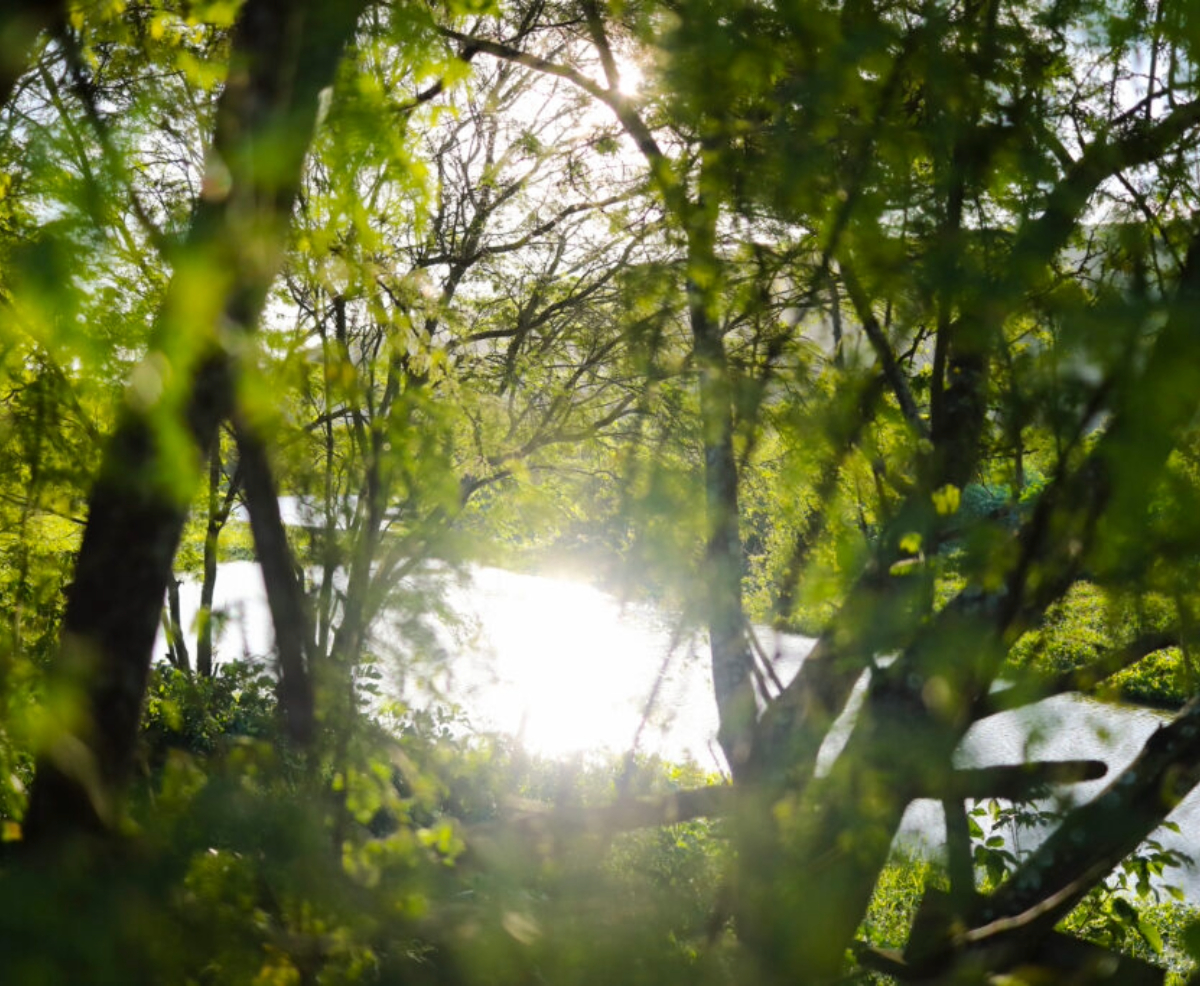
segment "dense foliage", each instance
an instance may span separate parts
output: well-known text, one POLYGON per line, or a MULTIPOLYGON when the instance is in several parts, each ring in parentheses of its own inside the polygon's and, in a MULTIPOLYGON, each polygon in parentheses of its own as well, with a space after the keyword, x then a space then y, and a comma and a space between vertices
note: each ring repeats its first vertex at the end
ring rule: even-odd
POLYGON ((1200 780, 1198 670, 1200 230, 1196 225, 1198 7, 1189 0, 452 0, 11 0, 0 16, 0 974, 11 983, 830 983, 850 979, 977 983, 1192 981, 1200 939, 1186 903, 1167 899, 1184 858, 1154 833, 1200 780), (706 632, 726 777, 637 757, 584 767, 535 761, 507 740, 474 736, 455 712, 420 710, 381 683, 401 681, 435 694, 456 667, 444 591, 464 565, 565 565, 658 603, 706 632), (1065 692, 1148 701, 1175 711, 1098 798, 1081 805, 1060 794, 1104 769, 1089 760, 961 770, 955 752, 974 722, 1065 692), (221 561, 251 558, 261 565, 275 638, 269 655, 222 651, 221 561), (894 857, 891 844, 907 806, 936 799, 947 822, 944 864, 894 857), (817 645, 790 682, 776 675, 763 625, 812 633, 817 645), (846 746, 825 771, 816 757, 862 682, 846 746), (200 584, 200 617, 183 621, 180 580, 200 584))

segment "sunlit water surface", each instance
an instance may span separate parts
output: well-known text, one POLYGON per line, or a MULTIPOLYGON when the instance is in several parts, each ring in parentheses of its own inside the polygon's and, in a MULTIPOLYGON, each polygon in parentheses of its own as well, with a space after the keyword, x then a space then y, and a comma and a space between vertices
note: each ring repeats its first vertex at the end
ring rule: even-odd
MULTIPOLYGON (((384 688, 403 689, 418 702, 440 696, 461 704, 476 729, 517 736, 527 750, 553 758, 636 749, 674 760, 690 759, 715 772, 724 767, 715 743, 717 718, 703 637, 652 606, 627 603, 584 583, 480 567, 449 591, 448 603, 458 620, 436 625, 432 636, 441 646, 426 650, 421 674, 384 670, 384 688)), ((1157 711, 1105 704, 1066 694, 979 722, 968 732, 955 758, 961 767, 1013 763, 1028 759, 1100 758, 1109 765, 1109 779, 1133 759, 1149 735, 1169 717, 1157 711)), ((242 561, 221 566, 214 607, 227 615, 217 653, 221 660, 269 654, 271 631, 259 567, 242 561)), ((935 801, 917 801, 907 811, 898 841, 935 853, 945 837, 941 809, 935 801)), ((1182 833, 1156 833, 1162 843, 1200 857, 1200 792, 1195 792, 1171 814, 1182 833)), ((807 638, 763 632, 760 638, 782 681, 791 680, 812 643, 807 638)), ((819 766, 826 770, 839 751, 853 720, 854 702, 822 750, 819 766)), ((1104 779, 1063 789, 1057 798, 1072 804, 1094 797, 1110 780, 1104 779)), ((1169 872, 1169 881, 1183 885, 1193 900, 1200 900, 1200 872, 1169 872)), ((199 587, 187 584, 180 588, 184 622, 189 625, 198 607, 199 587)), ((380 652, 405 649, 386 627, 377 642, 380 652)), ((1030 848, 1040 837, 1029 832, 1014 835, 1023 848, 1030 848)))

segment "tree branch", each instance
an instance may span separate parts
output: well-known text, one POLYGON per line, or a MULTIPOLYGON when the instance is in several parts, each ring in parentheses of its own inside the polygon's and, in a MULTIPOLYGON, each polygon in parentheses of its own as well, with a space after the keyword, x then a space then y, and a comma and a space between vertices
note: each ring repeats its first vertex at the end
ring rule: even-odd
POLYGON ((929 427, 921 416, 908 384, 907 378, 900 367, 890 344, 872 309, 866 294, 852 269, 844 263, 839 263, 841 278, 861 324, 879 361, 881 371, 898 401, 901 411, 918 436, 922 438, 929 438, 929 427))

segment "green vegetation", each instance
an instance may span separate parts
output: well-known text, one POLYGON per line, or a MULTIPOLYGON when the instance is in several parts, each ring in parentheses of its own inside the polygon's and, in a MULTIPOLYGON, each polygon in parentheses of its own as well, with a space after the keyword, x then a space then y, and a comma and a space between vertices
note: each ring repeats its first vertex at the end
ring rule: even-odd
POLYGON ((1017 983, 1195 981, 1200 939, 1190 908, 1167 895, 1182 858, 1154 833, 1200 779, 1200 600, 1198 74, 1197 4, 1167 0, 9 0, 0 13, 0 977, 17 984, 411 984, 844 982, 1017 983), (726 777, 640 758, 575 766, 534 761, 507 740, 474 735, 459 712, 412 709, 383 682, 446 684, 460 655, 444 627, 453 579, 486 561, 574 567, 595 582, 655 601, 706 635, 726 777), (1174 715, 1091 803, 1044 796, 1100 772, 1090 760, 962 770, 955 750, 977 720, 1063 692, 1153 702, 1174 715), (269 655, 223 652, 216 589, 225 559, 261 565, 275 638, 269 655), (897 857, 892 841, 909 803, 940 802, 948 829, 945 864, 897 857), (803 629, 818 641, 793 681, 779 681, 751 625, 803 629), (819 775, 817 755, 863 676, 870 678, 843 752, 819 775), (180 579, 200 584, 200 619, 183 623, 180 579), (1032 849, 1004 836, 1034 826, 1032 849))

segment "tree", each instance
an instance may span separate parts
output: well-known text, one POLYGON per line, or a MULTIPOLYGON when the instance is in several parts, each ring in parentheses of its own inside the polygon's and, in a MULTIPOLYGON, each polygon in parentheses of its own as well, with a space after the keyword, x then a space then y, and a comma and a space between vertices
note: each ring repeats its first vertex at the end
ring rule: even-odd
MULTIPOLYGON (((88 518, 63 626, 63 648, 58 661, 66 675, 85 675, 88 704, 81 755, 53 749, 40 763, 26 818, 26 832, 33 841, 78 818, 104 819, 129 773, 142 698, 160 607, 187 510, 171 471, 197 472, 196 449, 201 460, 209 456, 221 421, 230 414, 235 375, 221 333, 223 319, 237 332, 252 332, 273 276, 317 110, 318 100, 357 21, 354 5, 273 5, 265 2, 246 6, 231 42, 232 73, 218 102, 206 190, 196 207, 175 277, 162 306, 152 345, 159 355, 160 375, 169 370, 178 382, 177 390, 127 405, 114 431, 89 500, 88 518), (199 317, 192 307, 214 277, 222 287, 199 317)), ((301 709, 293 728, 298 737, 308 728, 301 709)), ((303 688, 293 667, 287 687, 303 688)))
MULTIPOLYGON (((1200 272, 1191 178, 1198 124, 1189 9, 1014 0, 967 4, 513 4, 490 14, 381 4, 245 0, 236 19, 188 27, 171 4, 100 14, 31 11, 0 31, 6 155, 38 148, 3 190, 6 311, 56 330, 14 333, 7 411, 27 489, 14 497, 11 646, 26 647, 28 602, 50 596, 55 563, 31 550, 31 526, 49 514, 49 490, 90 490, 48 694, 79 692, 83 713, 43 746, 22 830, 31 847, 115 827, 131 772, 153 641, 189 504, 208 469, 206 575, 222 518, 220 427, 228 423, 245 501, 275 625, 284 744, 305 759, 345 870, 366 874, 373 844, 350 823, 403 825, 412 766, 359 768, 351 746, 376 742, 353 680, 398 579, 444 548, 447 530, 485 531, 534 474, 616 516, 570 518, 572 529, 640 538, 637 481, 703 513, 669 517, 709 639, 721 738, 733 786, 562 815, 564 830, 633 827, 694 814, 730 814, 733 856, 713 927, 731 917, 750 973, 771 982, 838 980, 848 958, 908 981, 979 981, 1066 961, 1089 983, 1110 966, 1054 929, 1199 781, 1193 699, 1098 800, 1080 807, 999 886, 978 886, 965 801, 1089 774, 1089 763, 963 774, 952 759, 966 729, 998 708, 1093 684, 1175 644, 1187 666, 1193 641, 1196 350, 1190 320, 1200 272), (928 891, 900 955, 855 939, 906 806, 916 797, 939 798, 948 822, 949 892, 928 891), (1029 652, 1089 592, 1109 600, 1111 642, 1079 669, 1050 676, 1029 652), (818 644, 792 682, 774 681, 749 619, 814 629, 818 644), (848 743, 825 776, 816 755, 863 675, 870 679, 848 743), (278 509, 280 492, 315 494, 322 523, 290 539, 278 509), (171 36, 177 73, 157 101, 139 95, 171 36), (132 284, 153 298, 77 329, 132 284), (89 384, 72 364, 75 349, 111 371, 89 384), (105 452, 84 423, 107 398, 105 452), (141 358, 121 399, 112 379, 133 351, 141 358), (636 93, 623 86, 634 65, 647 78, 636 93), (144 126, 168 108, 185 122, 144 126)), ((423 837, 452 857, 449 826, 423 837)), ((513 940, 537 937, 506 914, 513 940)))
MULTIPOLYGON (((573 81, 611 109, 643 154, 691 248, 691 264, 710 268, 693 285, 693 329, 709 470, 710 616, 729 630, 713 633, 713 659, 726 753, 747 791, 738 895, 739 927, 774 977, 836 977, 905 806, 912 798, 945 790, 952 751, 968 725, 989 710, 989 692, 1010 649, 1085 574, 1119 593, 1145 593, 1150 575, 1135 535, 1145 511, 1146 481, 1163 474, 1195 411, 1188 398, 1167 409, 1150 396, 1182 370, 1191 267, 1185 259, 1151 289, 1137 273, 1188 250, 1186 229, 1168 220, 1179 185, 1165 159, 1186 159, 1195 138, 1195 108, 1176 71, 1187 45, 1159 19, 1144 24, 1157 67, 1169 62, 1172 83, 1133 75, 1127 22, 1112 22, 1087 42, 1070 36, 1059 5, 781 11, 717 4, 691 9, 666 32, 668 120, 698 141, 696 157, 663 155, 637 107, 620 94, 605 26, 595 8, 548 14, 543 31, 518 17, 487 38, 451 32, 460 43, 573 81), (711 235, 722 213, 757 218, 766 210, 812 234, 792 271, 802 316, 832 281, 873 350, 869 368, 831 366, 841 397, 864 372, 879 375, 888 400, 850 401, 817 486, 831 491, 870 447, 878 495, 858 504, 878 525, 811 658, 753 726, 729 697, 749 685, 737 578, 723 577, 713 550, 738 560, 731 408, 729 362, 716 331, 704 327, 724 300, 703 290, 720 279, 711 235), (1005 458, 1024 474, 1027 436, 1052 445, 1042 463, 1049 480, 1013 537, 1010 512, 966 522, 959 510, 965 488, 1005 476, 1005 458), (871 667, 872 683, 849 745, 827 778, 811 778, 817 750, 860 674, 871 667), (1016 347, 1057 397, 1033 398, 1010 376, 1007 408, 994 402, 995 369, 1016 347), (1104 89, 1070 70, 1078 64, 1108 69, 1104 89), (1089 251, 1072 278, 1063 252, 1085 242, 1089 251), (1099 195, 1116 211, 1097 229, 1091 208, 1099 195), (1090 384, 1060 375, 1070 359, 1086 366, 1090 384), (953 574, 962 588, 946 603, 935 589, 953 574), (587 76, 589 59, 605 68, 607 89, 587 76), (805 891, 819 864, 823 894, 805 891), (1145 332, 1150 311, 1160 312, 1161 330, 1145 332), (1117 235, 1134 214, 1139 234, 1117 235), (1118 99, 1121 85, 1146 95, 1118 99), (1101 332, 1094 312, 1111 317, 1101 332)), ((1092 883, 1162 819, 1161 809, 1112 841, 1101 834, 1100 805, 1084 809, 993 898, 978 900, 970 867, 956 872, 952 909, 933 936, 890 971, 921 978, 985 950, 992 972, 1021 961, 1092 883), (1081 847, 1053 884, 1043 877, 1070 837, 1081 847)), ((841 521, 827 506, 800 528, 787 575, 797 578, 815 541, 841 521)), ((1165 736, 1110 791, 1114 804, 1164 776, 1154 764, 1165 736)), ((632 36, 662 29, 667 14, 639 9, 627 15, 632 36)), ((961 803, 949 798, 947 827, 960 830, 961 803)), ((1188 733, 1186 712, 1168 735, 1188 733)))

